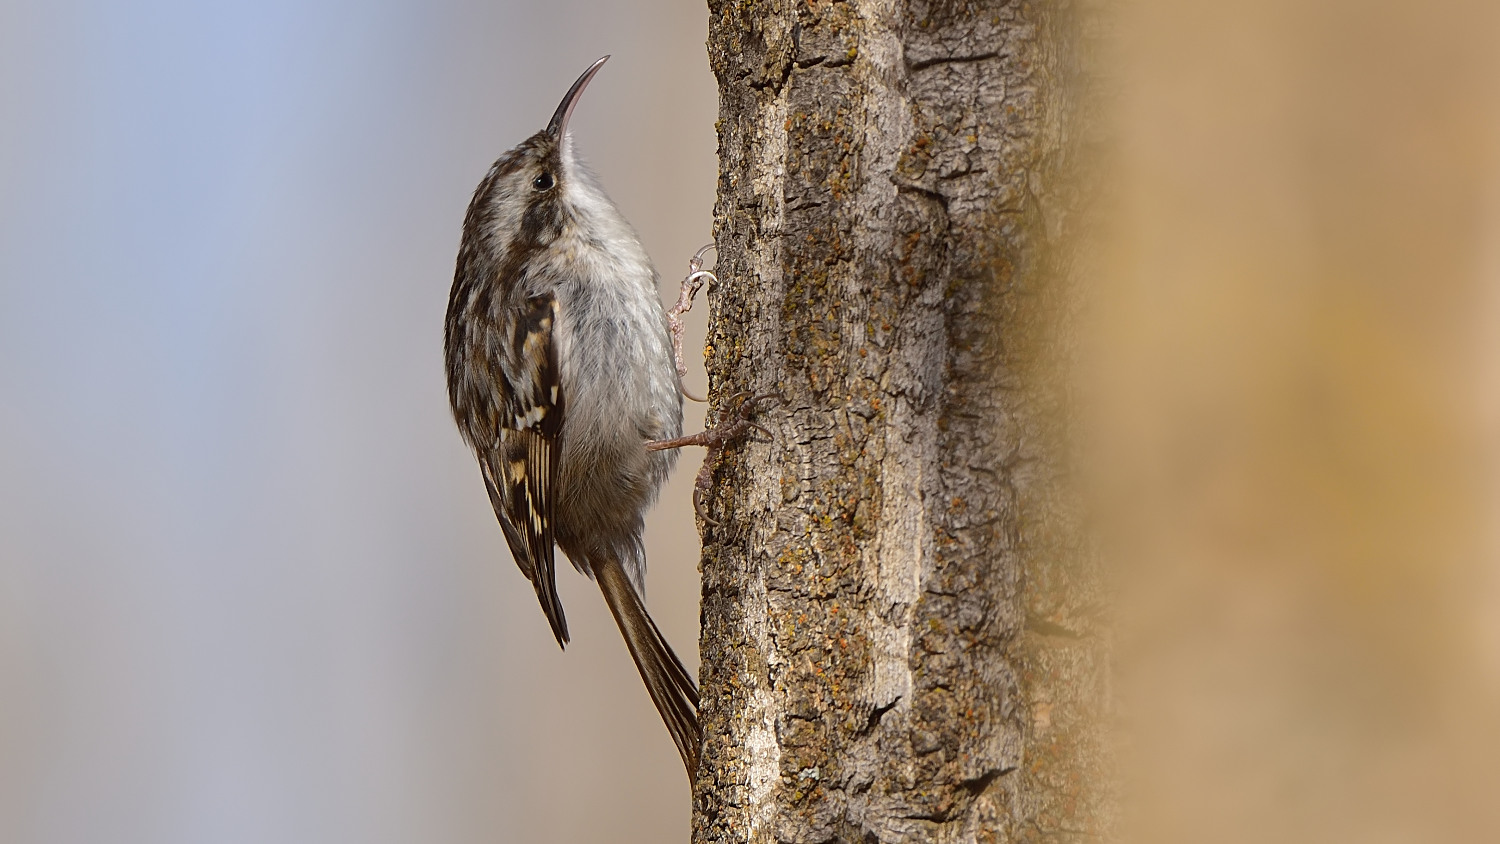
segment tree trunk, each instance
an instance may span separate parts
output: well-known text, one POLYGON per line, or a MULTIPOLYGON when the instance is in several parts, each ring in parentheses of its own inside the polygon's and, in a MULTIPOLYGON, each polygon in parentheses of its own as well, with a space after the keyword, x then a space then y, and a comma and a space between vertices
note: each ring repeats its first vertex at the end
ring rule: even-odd
POLYGON ((1059 497, 1045 366, 1066 284, 1060 245, 1068 208, 1058 177, 1069 137, 1061 83, 1069 42, 1058 12, 1027 2, 883 0, 780 3, 712 0, 708 49, 721 94, 717 285, 711 288, 708 364, 716 408, 738 393, 776 393, 758 416, 771 433, 729 449, 716 467, 703 553, 702 718, 707 740, 695 790, 695 842, 1072 841, 1102 835, 1104 763, 1096 720, 1103 700, 1102 640, 1092 620, 1099 587, 1059 497))

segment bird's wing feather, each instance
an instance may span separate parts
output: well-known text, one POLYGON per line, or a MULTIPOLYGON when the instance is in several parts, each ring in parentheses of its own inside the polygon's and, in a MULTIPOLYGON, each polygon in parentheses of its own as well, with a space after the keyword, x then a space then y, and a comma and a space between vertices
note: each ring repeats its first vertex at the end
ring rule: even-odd
POLYGON ((564 407, 554 333, 559 308, 555 297, 550 294, 526 299, 515 319, 513 335, 506 346, 506 360, 496 362, 505 382, 496 420, 499 429, 493 446, 479 451, 482 469, 495 510, 517 564, 532 582, 539 601, 560 646, 569 640, 565 616, 556 590, 554 556, 554 505, 564 407))

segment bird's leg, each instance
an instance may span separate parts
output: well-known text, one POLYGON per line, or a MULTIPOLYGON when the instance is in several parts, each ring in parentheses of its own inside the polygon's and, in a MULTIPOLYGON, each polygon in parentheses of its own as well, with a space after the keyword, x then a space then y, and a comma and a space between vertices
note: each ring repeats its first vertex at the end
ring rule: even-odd
POLYGON ((771 436, 771 431, 751 420, 756 402, 774 397, 774 394, 754 396, 747 392, 736 395, 730 401, 738 404, 732 416, 727 413, 721 413, 717 424, 697 434, 666 440, 647 441, 646 447, 650 452, 691 446, 702 446, 707 448, 708 452, 696 478, 693 499, 695 511, 702 520, 717 527, 719 523, 708 516, 703 507, 703 501, 711 488, 713 468, 726 445, 743 436, 752 428, 771 436))
MULTIPOLYGON (((715 247, 712 243, 703 247, 689 260, 689 273, 681 283, 678 302, 666 314, 672 338, 675 365, 681 382, 687 374, 683 353, 683 340, 684 326, 680 316, 691 309, 695 296, 707 280, 712 279, 717 283, 717 279, 712 272, 702 269, 705 254, 715 247)), ((704 402, 707 398, 696 396, 689 392, 684 385, 682 389, 684 396, 698 402, 704 402)))

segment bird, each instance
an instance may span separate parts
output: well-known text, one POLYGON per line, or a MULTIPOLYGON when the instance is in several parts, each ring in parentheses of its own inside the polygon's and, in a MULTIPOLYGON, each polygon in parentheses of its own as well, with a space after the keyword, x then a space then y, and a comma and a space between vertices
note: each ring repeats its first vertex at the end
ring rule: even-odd
POLYGON ((568 625, 555 583, 555 550, 560 547, 574 567, 597 583, 642 679, 693 780, 701 751, 698 688, 645 607, 644 517, 670 472, 681 444, 715 444, 723 438, 682 437, 683 386, 673 357, 673 340, 657 289, 657 275, 638 236, 575 151, 568 123, 586 87, 610 56, 589 65, 565 95, 546 126, 501 156, 478 183, 466 212, 444 326, 447 391, 458 430, 476 458, 489 499, 516 564, 530 582, 560 648, 569 642, 568 625))

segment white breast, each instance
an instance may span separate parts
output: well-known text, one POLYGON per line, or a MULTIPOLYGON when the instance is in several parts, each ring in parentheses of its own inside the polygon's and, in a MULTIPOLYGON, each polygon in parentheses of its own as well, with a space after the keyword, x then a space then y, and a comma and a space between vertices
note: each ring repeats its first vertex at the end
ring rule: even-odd
POLYGON ((575 446, 595 441, 602 447, 624 447, 635 441, 678 436, 681 428, 681 401, 666 321, 656 287, 656 274, 636 235, 603 192, 583 179, 565 186, 575 218, 566 226, 545 277, 555 280, 560 312, 557 341, 566 406, 564 440, 575 446))

